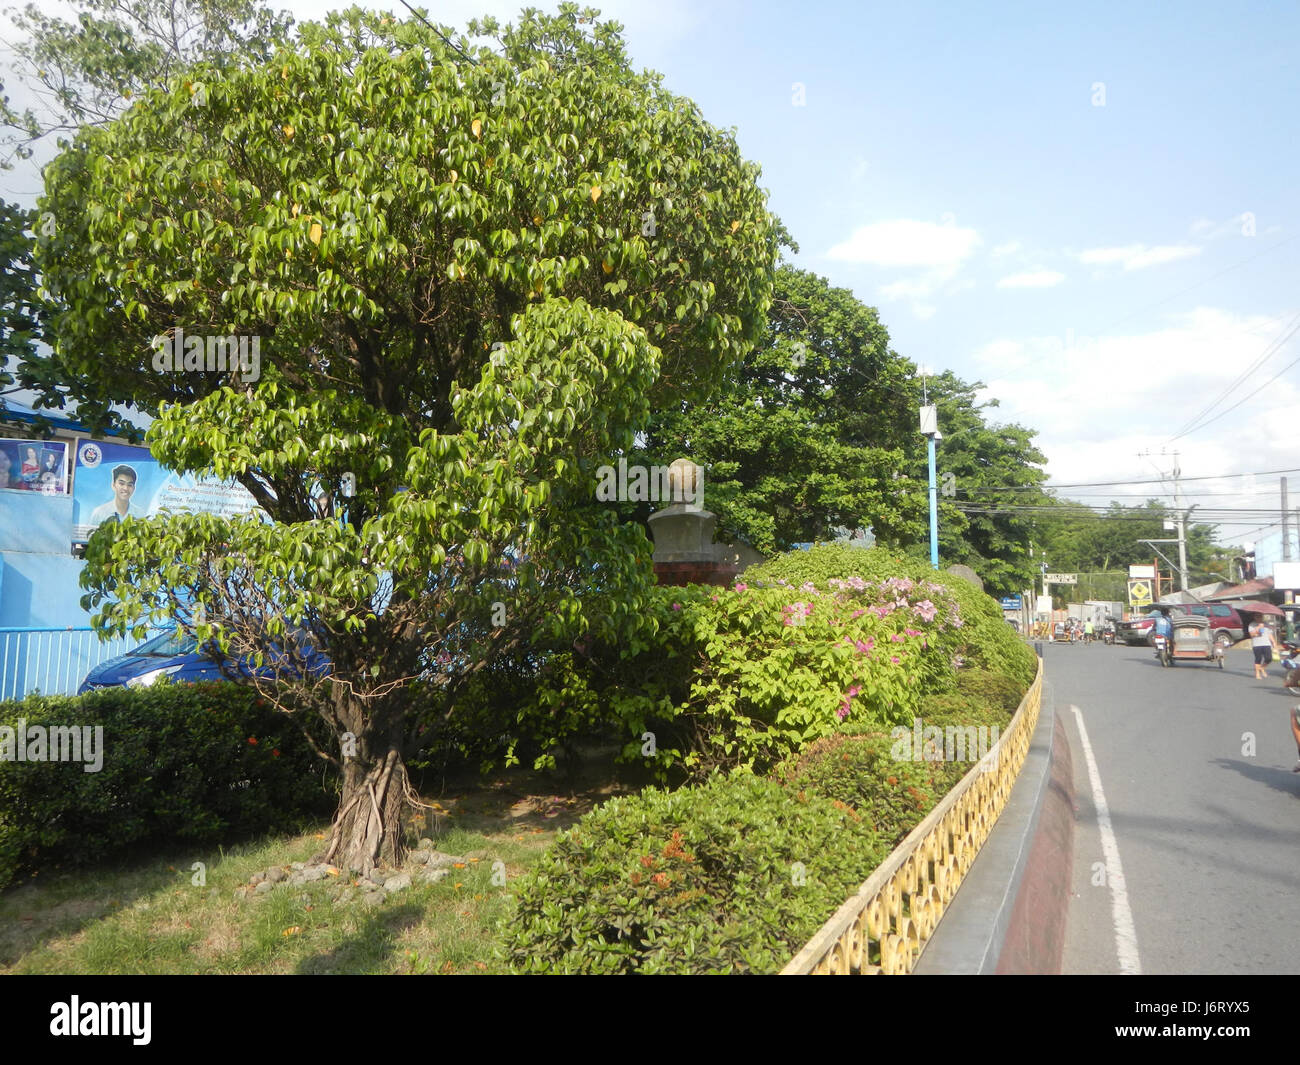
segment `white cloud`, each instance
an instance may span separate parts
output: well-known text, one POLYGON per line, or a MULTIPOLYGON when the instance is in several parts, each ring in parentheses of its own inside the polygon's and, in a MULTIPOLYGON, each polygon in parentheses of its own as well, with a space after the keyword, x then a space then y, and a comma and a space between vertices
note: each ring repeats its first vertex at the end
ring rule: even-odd
POLYGON ((882 286, 880 290, 881 295, 887 300, 920 299, 931 295, 938 283, 937 279, 929 278, 921 278, 912 280, 905 279, 882 286))
POLYGON ((1021 249, 1021 243, 1017 240, 1012 240, 996 246, 991 250, 992 257, 1003 257, 1007 255, 1015 253, 1021 249))
POLYGON ((1042 288, 1055 286, 1065 280, 1065 275, 1059 272, 1050 270, 1038 270, 1011 275, 1004 277, 997 282, 997 287, 1004 288, 1042 288))
POLYGON ((1095 248, 1078 253, 1077 257, 1081 262, 1091 265, 1106 265, 1121 264, 1126 271, 1157 265, 1197 255, 1202 251, 1201 247, 1187 244, 1154 246, 1150 247, 1141 244, 1095 248))
MULTIPOLYGON (((1064 483, 1154 477, 1152 467, 1135 455, 1149 449, 1158 458, 1161 448, 1178 448, 1184 477, 1294 467, 1294 411, 1300 403, 1300 380, 1286 374, 1222 418, 1173 442, 1171 438, 1214 400, 1284 331, 1287 323, 1267 316, 1246 316, 1204 307, 1171 319, 1165 327, 1146 333, 1093 338, 1066 336, 1002 337, 983 345, 974 354, 981 376, 988 382, 985 393, 1001 402, 991 415, 994 421, 1017 422, 1038 430, 1037 444, 1048 457, 1053 482, 1064 483), (1161 380, 1158 402, 1153 402, 1150 384, 1154 372, 1161 380), (1160 370, 1177 364, 1175 376, 1160 370)), ((1300 352, 1299 337, 1273 355, 1210 415, 1217 414, 1265 383, 1300 352)), ((1275 507, 1278 478, 1261 478, 1256 499, 1205 496, 1201 507, 1275 507)), ((1105 505, 1111 494, 1166 497, 1169 490, 1155 484, 1090 489, 1104 497, 1086 501, 1105 505)), ((1233 481, 1195 483, 1195 494, 1242 492, 1240 477, 1233 481)), ((1249 526, 1224 524, 1219 534, 1224 543, 1245 537, 1249 526)))
POLYGON ((975 229, 908 219, 900 219, 861 226, 846 240, 832 247, 826 255, 833 260, 878 266, 901 267, 922 267, 951 271, 958 269, 981 241, 975 229))

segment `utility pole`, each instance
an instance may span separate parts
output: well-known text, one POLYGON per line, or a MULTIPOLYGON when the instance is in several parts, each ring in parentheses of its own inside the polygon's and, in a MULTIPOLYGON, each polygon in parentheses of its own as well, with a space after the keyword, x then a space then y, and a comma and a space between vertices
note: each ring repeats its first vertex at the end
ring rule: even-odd
MULTIPOLYGON (((1191 509, 1184 510, 1180 479, 1179 452, 1176 450, 1171 453, 1174 463, 1172 474, 1174 485, 1174 496, 1176 517, 1175 526, 1177 530, 1179 583, 1181 591, 1186 591, 1189 582, 1186 552, 1186 525, 1191 509)), ((1151 452, 1141 452, 1138 457, 1148 457, 1151 452)), ((1166 475, 1157 467, 1163 480, 1166 475)), ((1161 456, 1168 454, 1162 450, 1161 456)), ((1169 527, 1167 522, 1165 528, 1169 527)))
POLYGON ((1288 507, 1288 478, 1284 476, 1280 479, 1281 503, 1282 554, 1282 561, 1291 561, 1292 557, 1290 545, 1290 539, 1288 507))
POLYGON ((1180 480, 1181 471, 1178 462, 1179 452, 1173 452, 1174 464, 1173 473, 1175 496, 1175 505, 1178 515, 1177 528, 1178 538, 1180 590, 1186 592, 1188 585, 1188 573, 1186 551, 1186 523, 1189 512, 1184 511, 1180 480))

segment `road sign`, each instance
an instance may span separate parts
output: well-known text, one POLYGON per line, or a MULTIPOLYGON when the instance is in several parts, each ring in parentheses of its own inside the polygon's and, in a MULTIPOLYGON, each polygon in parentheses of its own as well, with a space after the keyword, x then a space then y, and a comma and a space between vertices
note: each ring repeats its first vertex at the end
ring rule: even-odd
POLYGON ((1152 603, 1151 590, 1151 581, 1144 579, 1129 579, 1128 584, 1130 606, 1134 608, 1146 607, 1152 603))
POLYGON ((1003 610, 1010 610, 1014 611, 1022 609, 1022 600, 1020 596, 1010 596, 1001 598, 1001 606, 1003 610))
POLYGON ((1076 585, 1078 582, 1077 574, 1049 573, 1045 575, 1045 582, 1052 584, 1061 584, 1076 585))
POLYGON ((1147 578, 1154 579, 1156 574, 1154 565, 1130 565, 1128 568, 1130 578, 1147 578))

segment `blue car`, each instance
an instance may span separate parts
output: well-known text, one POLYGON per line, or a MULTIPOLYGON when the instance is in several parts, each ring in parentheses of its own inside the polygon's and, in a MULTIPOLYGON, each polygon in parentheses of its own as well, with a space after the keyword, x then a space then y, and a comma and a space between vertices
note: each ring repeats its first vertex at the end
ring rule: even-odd
MULTIPOLYGON (((123 686, 130 687, 148 687, 164 676, 174 683, 192 683, 208 681, 225 681, 229 679, 221 670, 214 655, 201 649, 193 637, 178 629, 169 629, 124 654, 105 661, 89 671, 78 690, 79 695, 99 688, 123 686)), ((274 680, 277 672, 269 665, 258 668, 249 659, 237 664, 237 670, 246 676, 259 676, 274 680)), ((305 657, 312 662, 311 673, 322 675, 329 670, 328 660, 315 649, 304 648, 305 657)))

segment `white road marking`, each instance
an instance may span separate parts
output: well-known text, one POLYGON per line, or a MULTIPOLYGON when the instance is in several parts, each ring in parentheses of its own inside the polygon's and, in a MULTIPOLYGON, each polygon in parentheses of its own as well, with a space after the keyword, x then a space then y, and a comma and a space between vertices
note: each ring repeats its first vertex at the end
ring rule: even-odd
POLYGON ((1112 915, 1117 953, 1121 974, 1140 975, 1141 969, 1135 928, 1127 894, 1117 841, 1113 831, 1097 765, 1080 710, 1076 705, 1071 705, 1079 732, 1086 761, 1094 806, 1096 810, 1112 903, 1112 915))

